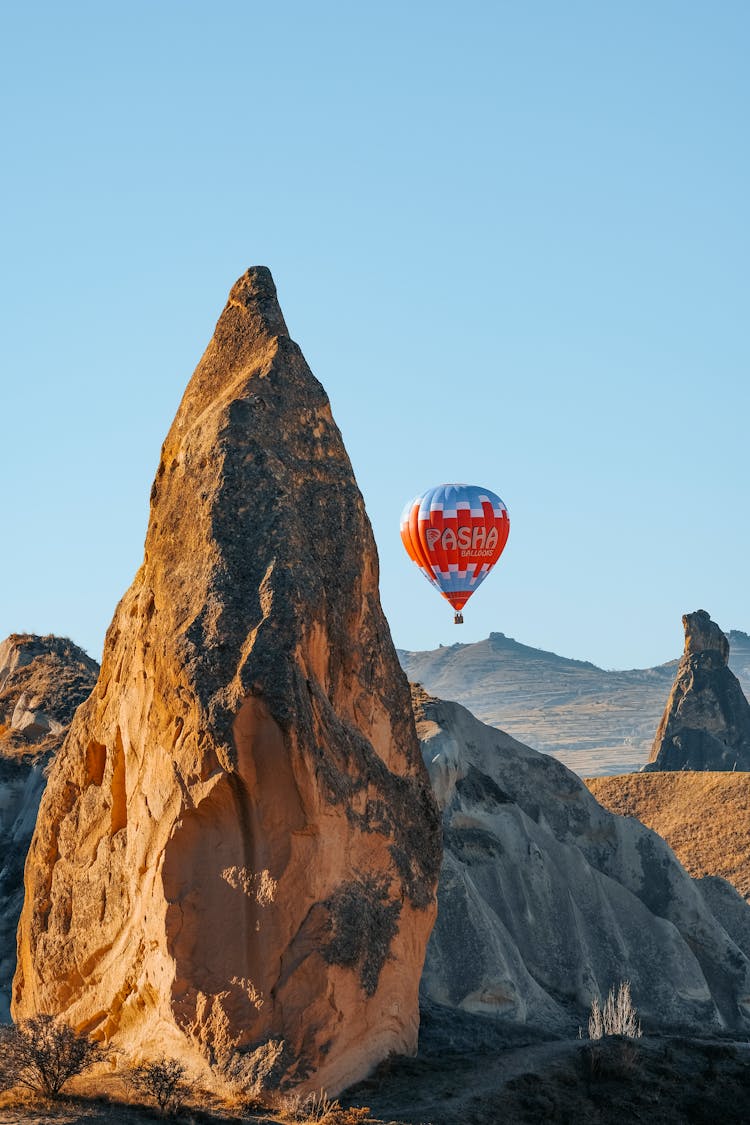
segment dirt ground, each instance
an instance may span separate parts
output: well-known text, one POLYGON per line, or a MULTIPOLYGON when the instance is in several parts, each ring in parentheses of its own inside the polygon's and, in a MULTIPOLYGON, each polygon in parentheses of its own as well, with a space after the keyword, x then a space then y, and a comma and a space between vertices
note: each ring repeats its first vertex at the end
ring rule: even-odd
POLYGON ((634 1042, 615 1038, 595 1045, 587 1041, 570 1041, 504 1050, 495 1055, 466 1056, 443 1060, 400 1060, 392 1065, 388 1074, 379 1074, 350 1093, 354 1103, 369 1105, 378 1119, 412 1125, 532 1125, 542 1122, 557 1122, 561 1125, 585 1125, 647 1123, 651 1125, 747 1125, 750 1120, 750 1044, 661 1037, 634 1042))
MULTIPOLYGON (((393 1059, 340 1100, 343 1106, 369 1106, 371 1125, 537 1125, 543 1121, 567 1125, 636 1125, 747 1125, 750 1120, 750 1042, 665 1036, 636 1040, 610 1039, 595 1043, 584 1040, 491 1043, 477 1044, 476 1049, 437 1047, 440 1037, 417 1059, 393 1059)), ((77 1095, 55 1105, 10 1104, 7 1093, 0 1100, 0 1125, 61 1125, 80 1121, 88 1125, 151 1125, 159 1118, 155 1109, 77 1095)), ((270 1114, 243 1117, 199 1097, 175 1118, 186 1125, 209 1125, 242 1120, 262 1125, 291 1120, 289 1116, 270 1114)), ((345 1113, 323 1118, 324 1125, 350 1125, 345 1113)))

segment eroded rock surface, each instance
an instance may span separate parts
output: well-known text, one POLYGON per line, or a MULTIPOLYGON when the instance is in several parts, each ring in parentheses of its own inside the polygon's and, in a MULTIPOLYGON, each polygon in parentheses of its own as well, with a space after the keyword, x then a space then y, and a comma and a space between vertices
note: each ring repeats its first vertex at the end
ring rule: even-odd
POLYGON ((95 684, 99 665, 67 638, 14 633, 0 644, 0 1022, 8 1020, 12 979, 16 963, 16 930, 23 899, 23 869, 45 780, 45 768, 62 741, 77 706, 86 699, 95 684))
POLYGON ((750 771, 750 706, 735 675, 728 666, 729 640, 704 609, 683 616, 685 646, 668 702, 657 731, 649 762, 643 769, 649 771, 694 770, 708 771, 729 770, 750 771))
POLYGON ((74 1023, 142 1057, 167 1054, 214 1062, 272 1038, 284 1040, 287 1079, 334 1091, 360 1077, 391 1052, 411 1052, 417 1045, 419 975, 435 911, 440 826, 417 741, 409 694, 379 602, 377 555, 367 515, 325 393, 289 336, 268 270, 257 267, 237 281, 166 439, 153 488, 144 562, 120 604, 107 635, 100 677, 91 698, 78 712, 49 778, 26 868, 26 899, 19 931, 19 965, 14 984, 14 1013, 63 1012, 74 1023))
POLYGON ((615 816, 600 806, 577 776, 553 758, 522 745, 503 732, 482 724, 460 705, 431 698, 418 687, 412 690, 423 753, 443 816, 445 858, 440 880, 438 918, 429 944, 422 985, 428 1001, 568 1032, 584 1021, 593 996, 605 997, 610 987, 629 979, 636 1005, 648 1027, 691 1026, 697 1029, 750 1029, 750 908, 728 883, 692 880, 661 838, 634 819, 615 816))

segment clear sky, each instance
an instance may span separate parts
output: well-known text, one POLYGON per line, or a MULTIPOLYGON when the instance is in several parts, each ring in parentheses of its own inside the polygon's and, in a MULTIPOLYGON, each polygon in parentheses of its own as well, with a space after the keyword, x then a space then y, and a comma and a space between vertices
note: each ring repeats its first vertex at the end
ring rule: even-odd
POLYGON ((0 17, 0 80, 4 143, 0 190, 2 377, 0 635, 23 630, 65 633, 99 657, 105 630, 142 557, 149 491, 162 440, 235 278, 253 263, 271 267, 290 330, 329 394, 374 526, 380 553, 382 598, 397 645, 413 649, 482 638, 491 631, 609 667, 645 666, 679 655, 682 612, 705 607, 722 626, 750 630, 748 481, 750 201, 750 4, 738 2, 549 0, 448 3, 207 2, 49 3, 2 5, 0 17), (418 491, 450 479, 482 484, 501 494, 511 512, 511 537, 503 559, 467 607, 463 628, 408 559, 397 535, 401 507, 418 491))

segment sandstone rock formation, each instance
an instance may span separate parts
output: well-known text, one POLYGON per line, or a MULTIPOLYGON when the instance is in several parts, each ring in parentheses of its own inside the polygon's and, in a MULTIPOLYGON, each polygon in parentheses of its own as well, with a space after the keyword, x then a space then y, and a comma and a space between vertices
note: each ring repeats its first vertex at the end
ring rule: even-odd
POLYGON ((88 696, 96 681, 98 664, 69 640, 52 636, 41 637, 28 634, 14 634, 0 644, 0 1022, 8 1021, 11 985, 16 963, 16 929, 23 899, 23 868, 45 780, 45 767, 61 743, 76 707, 88 696))
POLYGON ((589 779, 586 784, 599 802, 611 811, 623 816, 635 817, 665 839, 687 871, 695 878, 718 876, 730 883, 746 900, 750 901, 750 773, 735 771, 712 772, 702 771, 669 771, 631 774, 615 777, 589 779))
POLYGON ((646 771, 689 770, 750 770, 750 707, 737 679, 728 666, 729 642, 719 627, 703 609, 683 616, 685 647, 668 702, 656 734, 649 763, 642 768, 646 771))
POLYGON ((631 983, 634 1000, 647 1026, 750 1029, 750 908, 730 885, 720 880, 721 894, 690 878, 661 838, 635 820, 614 816, 596 802, 583 783, 560 763, 479 722, 460 705, 433 699, 416 687, 413 699, 422 749, 443 815, 445 855, 438 893, 438 917, 428 948, 422 985, 425 996, 435 1003, 563 1030, 583 1024, 591 999, 627 978, 631 983))
POLYGON ((26 898, 19 930, 19 964, 14 984, 14 1013, 63 1012, 73 1023, 142 1057, 175 1053, 202 1066, 272 1039, 284 1039, 286 1080, 334 1092, 363 1075, 388 1053, 415 1050, 418 1024, 418 981, 434 914, 440 825, 417 741, 409 694, 379 602, 377 556, 371 529, 326 394, 288 334, 269 271, 256 267, 237 281, 166 439, 153 488, 144 560, 107 633, 101 673, 92 697, 80 708, 50 775, 26 867, 26 898))

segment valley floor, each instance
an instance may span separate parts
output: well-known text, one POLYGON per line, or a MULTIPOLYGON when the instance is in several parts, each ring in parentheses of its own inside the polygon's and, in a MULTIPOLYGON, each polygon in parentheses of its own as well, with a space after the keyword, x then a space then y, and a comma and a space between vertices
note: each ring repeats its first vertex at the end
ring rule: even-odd
MULTIPOLYGON (((585 1040, 536 1042, 497 1050, 457 1050, 440 1055, 431 1051, 415 1059, 398 1059, 382 1066, 376 1074, 341 1099, 345 1106, 370 1106, 370 1115, 360 1125, 532 1125, 554 1121, 564 1125, 629 1125, 640 1121, 649 1125, 745 1125, 750 1119, 750 1043, 737 1041, 664 1036, 632 1041, 612 1038, 595 1044, 585 1040)), ((76 1121, 91 1125, 148 1125, 158 1118, 155 1110, 78 1096, 56 1105, 10 1105, 6 1094, 0 1102, 0 1125, 67 1125, 76 1121)), ((175 1120, 196 1125, 210 1125, 241 1120, 263 1125, 293 1120, 273 1115, 239 1118, 217 1107, 212 1108, 204 1101, 187 1107, 175 1120)), ((347 1125, 355 1119, 345 1111, 319 1120, 325 1125, 347 1125)))
POLYGON ((658 1038, 634 1042, 618 1039, 596 1044, 587 1041, 563 1042, 510 1050, 494 1056, 467 1055, 449 1060, 401 1060, 383 1082, 366 1084, 355 1091, 358 1104, 368 1104, 378 1120, 409 1125, 537 1125, 541 1122, 557 1122, 561 1125, 603 1125, 642 1122, 652 1125, 746 1125, 750 1118, 750 1044, 681 1038, 658 1038))

